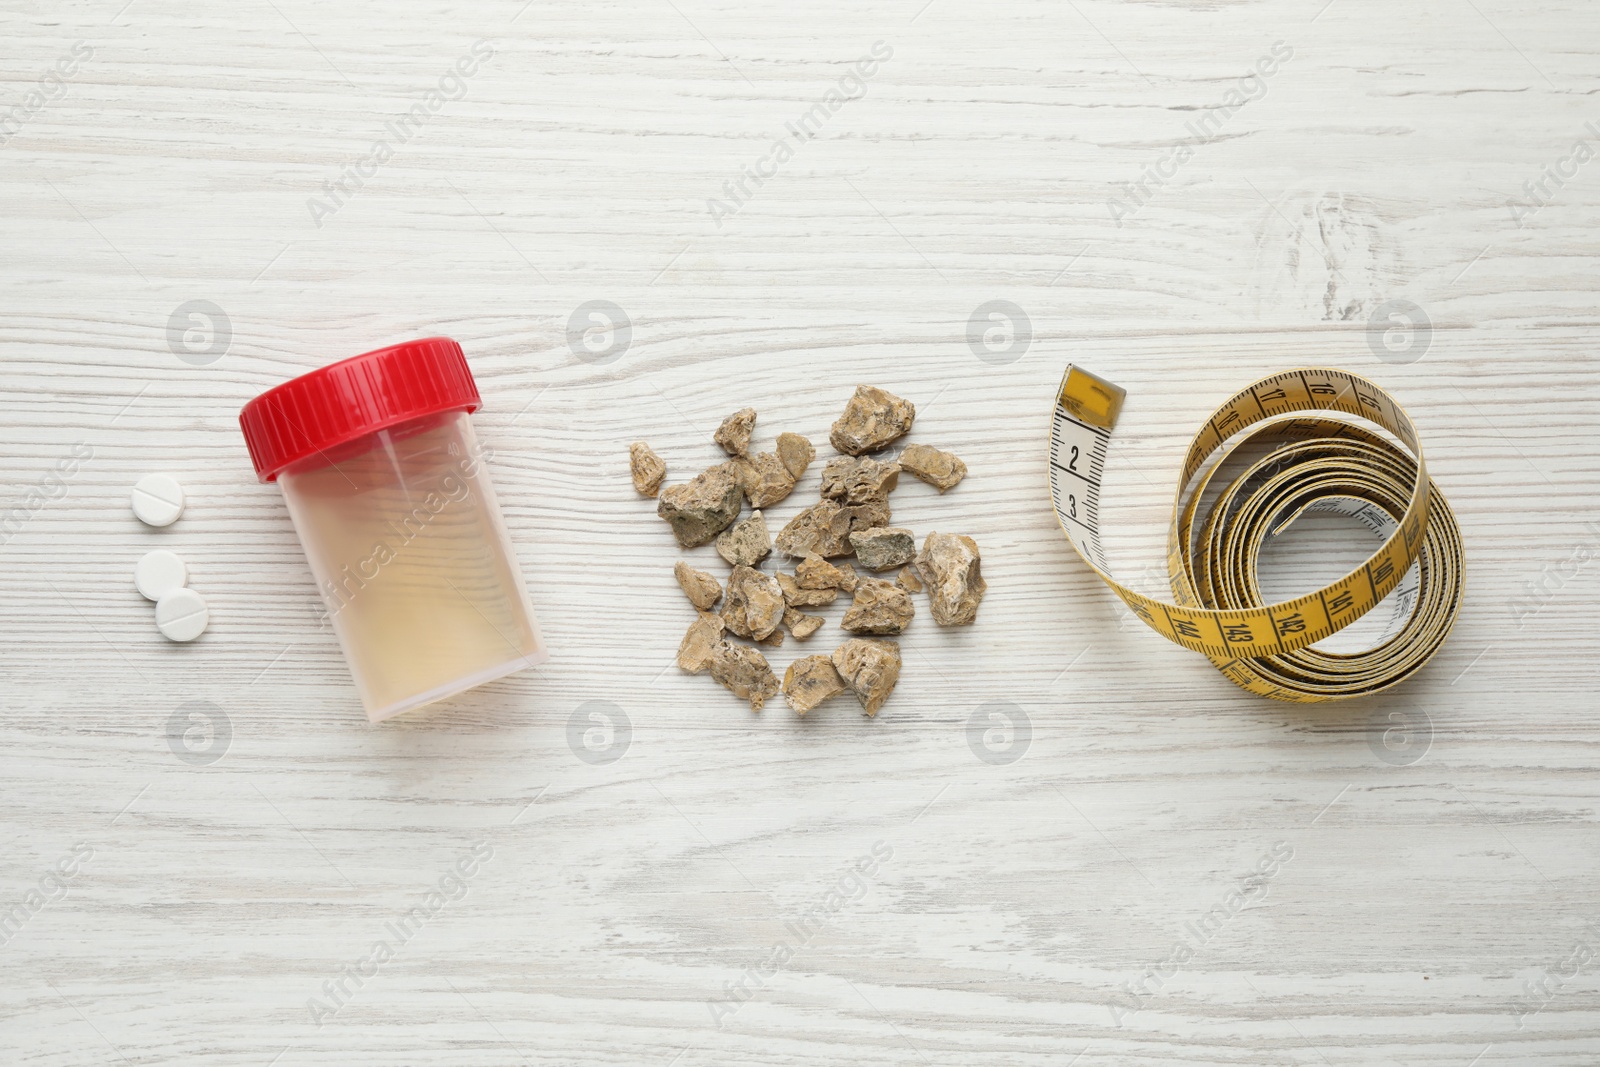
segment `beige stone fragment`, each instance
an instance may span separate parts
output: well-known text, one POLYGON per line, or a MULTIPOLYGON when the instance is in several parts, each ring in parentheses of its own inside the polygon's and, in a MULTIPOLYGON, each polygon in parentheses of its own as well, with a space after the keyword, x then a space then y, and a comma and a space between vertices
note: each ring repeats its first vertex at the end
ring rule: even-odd
POLYGON ((839 452, 854 456, 882 449, 909 431, 915 419, 915 405, 876 387, 861 385, 849 401, 843 414, 832 426, 830 440, 839 452))
POLYGON ((772 540, 762 512, 758 509, 751 517, 735 524, 719 536, 716 542, 717 552, 731 565, 755 566, 772 552, 772 540))
POLYGON ((870 639, 854 639, 845 642, 832 653, 831 659, 840 676, 855 694, 866 715, 875 716, 897 685, 901 668, 901 656, 897 643, 870 639))
POLYGON ((729 631, 738 636, 758 640, 764 639, 781 624, 786 604, 784 590, 773 576, 744 565, 736 566, 729 581, 722 617, 729 631))
POLYGON ((808 589, 801 587, 793 576, 780 572, 776 577, 788 606, 796 608, 828 606, 837 599, 839 592, 837 588, 821 589, 808 589))
POLYGON ((829 562, 814 553, 810 553, 797 564, 795 576, 798 585, 804 589, 833 589, 846 590, 846 582, 853 584, 844 569, 829 562))
POLYGON ((790 475, 793 481, 798 482, 815 459, 815 448, 806 437, 792 433, 781 433, 777 439, 776 451, 781 462, 790 475))
POLYGON ((916 562, 917 570, 927 586, 931 612, 940 626, 966 625, 973 622, 987 587, 981 573, 981 561, 978 545, 969 537, 934 532, 928 535, 916 562))
POLYGON ((736 696, 749 700, 752 711, 760 711, 767 700, 779 692, 779 683, 764 655, 754 648, 723 641, 714 650, 710 666, 712 677, 736 696))
POLYGON ((787 498, 795 488, 795 480, 775 453, 760 453, 749 457, 741 457, 732 461, 737 470, 741 489, 754 508, 765 509, 787 498))
POLYGON ((680 547, 692 548, 708 543, 737 519, 742 509, 742 492, 733 467, 728 463, 710 468, 686 483, 665 488, 660 493, 657 515, 669 522, 680 547))
POLYGON ((861 504, 885 499, 897 486, 901 468, 897 464, 881 462, 870 457, 850 458, 841 457, 830 461, 825 465, 822 476, 821 494, 824 498, 838 500, 848 504, 861 504))
POLYGON ((791 664, 786 673, 782 688, 786 702, 798 715, 803 716, 828 699, 847 691, 847 687, 829 657, 824 655, 815 655, 802 658, 791 664))
POLYGON ((859 634, 896 635, 903 633, 914 617, 914 606, 907 591, 890 581, 876 578, 862 578, 851 606, 840 624, 845 630, 859 634))
POLYGON ((771 647, 780 647, 784 644, 785 638, 785 634, 783 629, 780 627, 775 629, 765 637, 758 639, 756 643, 771 647))
POLYGON ((852 550, 847 539, 850 531, 851 516, 835 502, 825 500, 804 510, 787 524, 778 534, 775 543, 778 552, 793 558, 802 558, 811 552, 826 558, 848 555, 852 550))
POLYGON ((859 577, 854 567, 846 562, 837 565, 843 579, 839 587, 842 592, 853 594, 858 586, 859 577))
POLYGON ((666 463, 646 442, 639 441, 630 444, 630 466, 633 485, 640 494, 649 497, 656 497, 667 472, 666 463))
POLYGON ((898 461, 901 468, 923 481, 937 488, 941 494, 953 488, 963 480, 968 472, 965 463, 953 454, 923 444, 912 444, 903 451, 898 461))
POLYGON ((683 670, 692 674, 701 674, 710 666, 715 649, 721 642, 725 627, 723 621, 718 615, 702 612, 695 622, 691 624, 678 650, 677 665, 683 670))
POLYGON ((726 418, 714 433, 714 441, 732 457, 741 457, 747 455, 749 443, 757 418, 757 412, 751 408, 744 408, 726 418))
POLYGON ((859 563, 867 570, 880 572, 902 567, 913 562, 918 552, 914 536, 910 529, 894 527, 878 527, 850 534, 850 540, 859 563))
POLYGON ((909 593, 922 593, 925 589, 925 585, 917 574, 914 565, 903 568, 896 582, 909 593))
MULTIPOLYGON (((892 523, 892 511, 887 498, 883 498, 845 507, 844 511, 849 533, 860 532, 876 528, 889 527, 892 523)), ((847 547, 846 554, 851 550, 847 547)))
POLYGON ((825 624, 825 620, 822 616, 807 615, 794 608, 790 607, 785 610, 784 623, 796 640, 806 640, 825 624))
POLYGON ((679 560, 675 565, 674 570, 675 577, 692 604, 700 611, 708 611, 722 598, 722 587, 715 577, 703 571, 697 570, 684 561, 679 560))

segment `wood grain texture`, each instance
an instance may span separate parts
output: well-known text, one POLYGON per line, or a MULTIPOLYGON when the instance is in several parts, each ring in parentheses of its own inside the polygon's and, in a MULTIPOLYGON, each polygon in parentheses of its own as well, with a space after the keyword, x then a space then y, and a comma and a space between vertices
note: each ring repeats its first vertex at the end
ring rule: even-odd
MULTIPOLYGON (((0 1047, 14 1064, 866 1065, 1590 1065, 1600 1058, 1596 654, 1600 382, 1593 357, 1600 173, 1573 145, 1600 145, 1600 31, 1577 0, 1374 6, 1349 0, 1001 0, 792 5, 711 1, 355 4, 35 1, 0 13, 0 106, 29 112, 0 146, 0 464, 9 509, 51 495, 0 546, 7 609, 0 618, 0 912, 45 880, 51 899, 0 946, 0 1047), (1251 378, 1303 362, 1371 375, 1408 405, 1467 542, 1469 595, 1454 637, 1421 677, 1381 699, 1310 709, 1258 701, 1131 621, 1073 554, 1047 507, 1044 452, 1051 387, 1075 359, 1131 390, 1107 485, 1113 564, 1133 577, 1158 564, 1173 471, 1209 408, 1251 378), (913 625, 902 686, 876 722, 836 700, 799 722, 780 703, 759 716, 670 661, 691 615, 670 574, 681 553, 627 480, 627 442, 648 438, 679 479, 716 460, 710 432, 735 407, 758 407, 760 441, 792 429, 820 443, 856 382, 881 384, 920 405, 914 439, 958 452, 972 475, 946 497, 907 479, 896 518, 977 538, 991 590, 973 629, 913 625), (244 400, 298 372, 398 339, 441 332, 463 342, 487 402, 476 420, 554 661, 380 729, 366 726, 277 490, 253 482, 235 419, 244 400), (138 556, 158 545, 183 553, 215 621, 195 646, 166 644, 130 580, 138 556), (307 207, 479 42, 494 54, 319 227, 307 207), (493 856, 370 978, 343 978, 482 841, 493 856), (568 346, 568 316, 597 298, 627 310, 632 341, 615 362, 589 363, 568 346), (974 309, 998 299, 1026 310, 1031 338, 1008 364, 984 361, 966 339, 974 309), (168 319, 196 299, 226 311, 225 353, 205 366, 177 358, 168 319), (184 481, 190 510, 167 530, 141 528, 126 507, 133 480, 157 469, 184 481), (1369 321, 1393 299, 1420 305, 1433 327, 1404 364, 1379 360, 1369 321), (786 133, 881 40, 893 53, 807 141, 786 133), (593 765, 568 743, 600 700, 632 727, 621 759, 593 765), (178 758, 171 721, 196 701, 226 715, 206 765, 178 758), (1217 125, 1119 226, 1107 204, 1186 144, 1191 121, 1217 125), (1010 764, 979 759, 996 704, 1027 722, 1025 754, 1010 764), (731 215, 707 207, 787 136, 793 152, 731 215), (1293 51, 1240 108, 1226 95, 1278 41, 1293 51), (79 41, 91 52, 37 110, 27 96, 79 41), (1397 721, 1427 747, 1386 763, 1381 738, 1397 721), (349 1003, 318 1026, 308 1002, 342 979, 349 1003), (49 473, 78 446, 93 452, 60 486, 49 473), (872 876, 846 876, 878 844, 872 876)), ((1274 564, 1292 585, 1348 540, 1298 539, 1274 564)), ((816 493, 817 470, 770 518, 784 522, 816 493)))

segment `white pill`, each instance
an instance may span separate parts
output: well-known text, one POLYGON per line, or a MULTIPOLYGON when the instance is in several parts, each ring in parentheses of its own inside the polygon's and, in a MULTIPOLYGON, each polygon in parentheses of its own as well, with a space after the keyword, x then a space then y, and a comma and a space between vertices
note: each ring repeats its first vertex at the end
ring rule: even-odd
POLYGON ((162 634, 173 641, 182 642, 192 641, 206 630, 210 618, 205 600, 197 593, 185 587, 167 592, 156 602, 156 619, 158 628, 162 634))
POLYGON ((184 505, 184 493, 180 484, 170 476, 162 474, 151 474, 140 477, 132 492, 132 507, 135 514, 142 522, 154 527, 163 527, 171 524, 181 515, 184 505))
POLYGON ((139 560, 135 572, 135 581, 138 591, 149 600, 158 601, 167 593, 185 587, 187 579, 186 565, 181 557, 166 549, 157 549, 148 553, 139 560))

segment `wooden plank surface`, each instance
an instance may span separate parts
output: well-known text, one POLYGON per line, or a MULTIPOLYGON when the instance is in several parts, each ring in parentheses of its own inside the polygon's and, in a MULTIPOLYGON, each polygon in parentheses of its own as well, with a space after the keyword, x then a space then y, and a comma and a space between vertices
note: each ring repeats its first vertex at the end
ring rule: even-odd
MULTIPOLYGON (((18 521, 0 546, 7 609, 0 617, 0 910, 24 907, 0 948, 0 1047, 11 1064, 869 1065, 1589 1065, 1600 1059, 1596 678, 1600 381, 1593 352, 1600 180, 1600 30, 1576 0, 1375 6, 1350 0, 737 4, 695 1, 355 5, 75 0, 0 12, 0 233, 0 472, 18 521), (1467 541, 1468 595, 1455 635, 1421 677, 1381 698, 1305 709, 1256 700, 1133 621, 1074 556, 1047 506, 1044 454, 1051 389, 1074 360, 1131 390, 1107 480, 1111 562, 1126 576, 1156 575, 1175 468, 1209 409, 1252 378, 1303 363, 1368 374, 1407 404, 1467 541), (839 699, 800 722, 779 702, 758 716, 671 660, 691 613, 670 576, 680 551, 627 481, 627 442, 648 438, 680 479, 717 459, 710 431, 735 407, 758 407, 760 442, 791 429, 820 442, 856 382, 880 384, 919 405, 913 439, 957 451, 972 475, 946 497, 910 479, 895 496, 898 522, 976 537, 991 590, 972 629, 913 624, 901 687, 875 722, 839 699), (235 419, 243 401, 294 374, 396 340, 442 332, 463 342, 486 401, 476 419, 553 661, 381 728, 367 727, 277 489, 254 482, 235 419), (138 556, 161 545, 184 554, 214 622, 194 646, 167 644, 130 580, 138 556), (140 527, 126 506, 133 480, 157 469, 181 478, 191 505, 170 529, 140 527), (569 319, 597 299, 626 311, 626 344, 607 362, 569 340, 569 319), (402 945, 390 928, 443 884, 447 897, 402 945), (1011 322, 974 315, 995 300, 1022 310, 1011 322)), ((1272 579, 1297 593, 1355 542, 1331 527, 1274 553, 1272 579)), ((816 469, 770 517, 783 523, 816 495, 816 469)))

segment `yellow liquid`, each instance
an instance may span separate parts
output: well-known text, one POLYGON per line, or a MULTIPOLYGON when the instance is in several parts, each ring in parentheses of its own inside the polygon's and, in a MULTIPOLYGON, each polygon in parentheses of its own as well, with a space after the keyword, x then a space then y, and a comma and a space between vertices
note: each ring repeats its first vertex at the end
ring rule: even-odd
POLYGON ((290 511, 370 719, 375 722, 544 661, 547 657, 468 416, 463 411, 380 432, 347 449, 279 477, 290 511))

